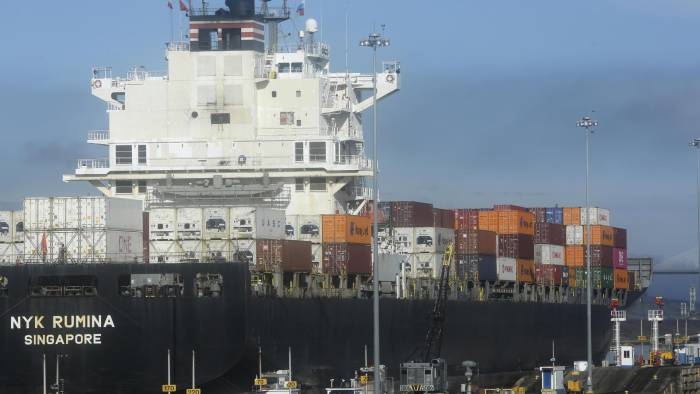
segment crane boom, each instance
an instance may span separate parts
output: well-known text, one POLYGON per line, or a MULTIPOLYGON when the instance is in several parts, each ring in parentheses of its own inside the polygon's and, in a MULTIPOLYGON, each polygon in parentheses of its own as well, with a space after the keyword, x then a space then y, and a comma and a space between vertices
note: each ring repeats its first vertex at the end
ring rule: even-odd
POLYGON ((452 264, 454 248, 454 244, 450 242, 447 247, 443 257, 438 286, 438 292, 432 312, 432 317, 431 326, 426 336, 425 343, 422 355, 422 361, 427 362, 439 358, 441 350, 446 308, 449 277, 450 269, 452 264))

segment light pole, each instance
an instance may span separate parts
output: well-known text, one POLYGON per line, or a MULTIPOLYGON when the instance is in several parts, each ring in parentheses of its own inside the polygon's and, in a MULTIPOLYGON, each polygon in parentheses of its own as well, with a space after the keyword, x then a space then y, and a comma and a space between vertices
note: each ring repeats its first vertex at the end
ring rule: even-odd
POLYGON ((378 169, 377 128, 377 74, 376 70, 377 56, 377 48, 389 46, 389 40, 376 32, 370 34, 368 37, 360 41, 360 46, 373 48, 373 118, 372 175, 373 183, 372 188, 373 210, 372 250, 373 264, 373 321, 374 347, 373 351, 374 355, 374 394, 381 394, 381 389, 380 372, 379 367, 380 363, 379 332, 379 281, 378 258, 378 179, 377 175, 378 169))
POLYGON ((594 132, 593 128, 598 126, 598 122, 586 116, 577 122, 577 126, 585 129, 586 139, 586 176, 585 187, 586 193, 585 200, 585 215, 581 216, 585 219, 586 231, 586 257, 587 285, 586 309, 587 313, 587 369, 586 392, 593 393, 592 372, 593 365, 592 360, 592 340, 591 317, 592 281, 590 241, 591 240, 589 194, 589 145, 590 135, 594 132))
MULTIPOLYGON (((696 148, 697 166, 697 205, 698 212, 697 213, 697 225, 698 257, 698 287, 696 288, 700 289, 700 138, 695 138, 688 144, 692 147, 696 148)), ((691 310, 695 309, 694 308, 694 302, 690 302, 692 303, 691 310)))

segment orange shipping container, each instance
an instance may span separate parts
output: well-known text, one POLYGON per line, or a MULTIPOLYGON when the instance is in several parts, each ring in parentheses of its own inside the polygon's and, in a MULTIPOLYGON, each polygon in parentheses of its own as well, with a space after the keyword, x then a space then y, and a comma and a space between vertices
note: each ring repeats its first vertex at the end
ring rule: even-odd
POLYGON ((566 208, 566 206, 563 210, 563 225, 576 225, 580 224, 581 220, 581 209, 577 207, 576 208, 572 207, 566 208))
POLYGON ((498 232, 498 212, 494 211, 480 211, 479 214, 478 226, 479 230, 483 230, 487 231, 498 232))
POLYGON ((517 259, 516 262, 517 269, 517 273, 516 280, 519 282, 530 283, 534 283, 535 279, 535 267, 534 260, 517 259))
POLYGON ((628 289, 628 273, 626 269, 614 269, 614 288, 617 289, 628 289))
MULTIPOLYGON (((608 226, 598 225, 591 225, 591 245, 596 245, 613 246, 613 228, 608 226)), ((583 239, 585 244, 587 237, 587 226, 583 226, 583 239)))
POLYGON ((371 244, 370 218, 365 216, 343 215, 322 215, 322 238, 324 243, 344 243, 367 244, 371 244))
POLYGON ((534 235, 534 223, 535 219, 533 214, 529 212, 519 211, 498 211, 498 234, 521 234, 534 235))
POLYGON ((582 267, 585 265, 584 256, 584 246, 578 245, 567 245, 565 248, 565 262, 566 266, 571 267, 582 267))

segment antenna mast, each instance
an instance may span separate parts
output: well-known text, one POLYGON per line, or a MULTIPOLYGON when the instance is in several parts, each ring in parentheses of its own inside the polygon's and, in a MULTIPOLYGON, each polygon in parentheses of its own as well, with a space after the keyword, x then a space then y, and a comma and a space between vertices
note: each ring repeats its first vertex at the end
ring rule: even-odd
POLYGON ((268 53, 273 54, 277 52, 278 48, 278 24, 289 19, 290 15, 287 0, 283 0, 281 8, 273 8, 269 7, 269 2, 272 0, 262 0, 260 15, 263 21, 267 23, 269 34, 269 44, 268 53))

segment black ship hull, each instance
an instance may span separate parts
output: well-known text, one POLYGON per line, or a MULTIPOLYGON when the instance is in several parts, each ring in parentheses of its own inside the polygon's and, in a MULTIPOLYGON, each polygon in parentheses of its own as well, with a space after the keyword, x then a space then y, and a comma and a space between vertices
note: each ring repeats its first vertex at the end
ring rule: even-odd
MULTIPOLYGON (((191 383, 192 350, 196 350, 196 383, 210 394, 249 391, 258 366, 258 347, 262 349, 264 370, 287 369, 288 350, 291 346, 294 376, 305 385, 320 388, 326 386, 330 378, 347 377, 364 362, 364 345, 372 355, 372 301, 367 299, 319 298, 267 298, 250 296, 248 266, 243 264, 199 264, 28 265, 0 268, 0 276, 7 278, 9 291, 0 294, 0 391, 4 394, 41 393, 42 377, 42 357, 46 356, 48 383, 55 380, 55 359, 60 354, 61 375, 68 393, 156 393, 167 380, 167 352, 172 354, 171 381, 181 390, 191 383), (181 275, 185 290, 176 297, 133 297, 122 294, 119 285, 123 276, 147 273, 176 273, 181 275), (89 296, 48 296, 32 293, 36 278, 95 277, 97 294, 89 296), (217 273, 223 275, 223 290, 219 298, 195 297, 193 282, 197 273, 217 273), (99 344, 35 344, 36 336, 100 334, 99 344), (97 316, 103 319, 100 326, 76 328, 50 327, 54 316, 97 316), (43 328, 36 328, 31 317, 44 316, 43 328), (105 316, 110 316, 112 324, 105 324, 105 316)), ((452 375, 462 375, 459 365, 465 360, 477 361, 482 372, 525 370, 549 363, 553 340, 558 364, 567 364, 585 358, 585 305, 537 303, 450 301, 447 307, 447 319, 442 349, 452 375)), ((382 362, 394 376, 399 364, 417 357, 427 332, 433 301, 381 299, 382 362)), ((598 363, 606 354, 611 335, 608 308, 593 305, 594 358, 598 363)))

